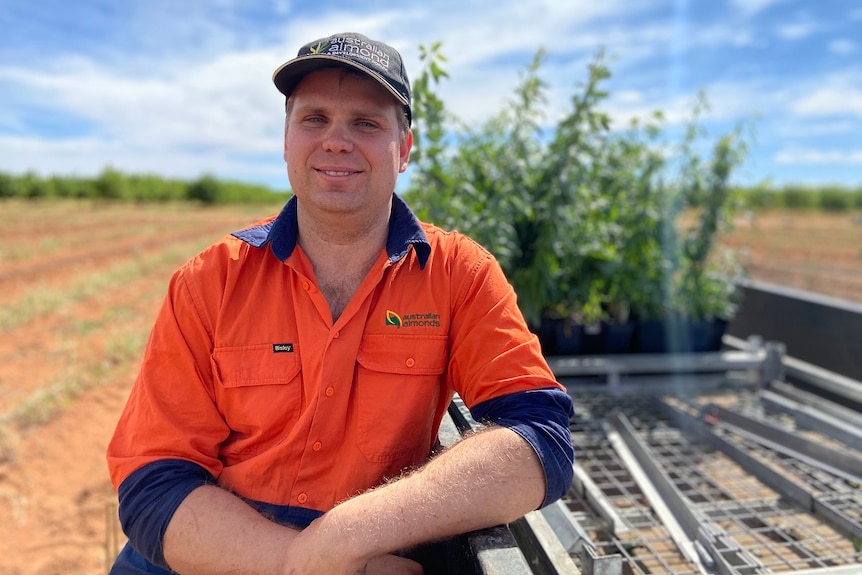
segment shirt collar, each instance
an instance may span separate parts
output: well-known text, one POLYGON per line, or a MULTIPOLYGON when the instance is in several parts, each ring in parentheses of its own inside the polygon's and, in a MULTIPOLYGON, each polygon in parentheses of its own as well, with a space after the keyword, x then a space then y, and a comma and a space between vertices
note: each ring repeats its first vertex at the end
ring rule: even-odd
MULTIPOLYGON (((391 264, 400 261, 408 252, 411 245, 415 248, 420 268, 424 268, 431 250, 426 234, 417 218, 400 196, 394 193, 386 247, 387 254, 391 264)), ((291 255, 296 246, 298 233, 297 224, 297 197, 293 196, 275 219, 265 224, 252 227, 231 234, 256 248, 269 244, 275 256, 284 261, 291 255)))

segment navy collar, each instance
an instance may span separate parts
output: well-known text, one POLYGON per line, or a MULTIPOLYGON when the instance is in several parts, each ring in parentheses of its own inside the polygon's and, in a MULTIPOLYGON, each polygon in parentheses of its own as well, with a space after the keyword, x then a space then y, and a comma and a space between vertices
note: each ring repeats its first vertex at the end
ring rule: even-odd
MULTIPOLYGON (((427 237, 419 221, 404 201, 397 194, 393 194, 392 208, 390 218, 386 249, 390 262, 395 263, 402 259, 408 252, 411 245, 415 248, 420 268, 424 268, 431 250, 427 237)), ((273 220, 265 224, 251 227, 231 234, 257 249, 270 243, 273 254, 283 262, 292 254, 297 242, 297 199, 294 195, 286 204, 279 215, 273 220)))

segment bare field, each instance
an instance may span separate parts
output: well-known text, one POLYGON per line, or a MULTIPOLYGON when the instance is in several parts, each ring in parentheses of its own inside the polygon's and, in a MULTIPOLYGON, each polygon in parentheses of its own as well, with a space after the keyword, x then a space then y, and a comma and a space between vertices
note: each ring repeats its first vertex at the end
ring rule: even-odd
POLYGON ((774 211, 738 220, 732 235, 724 240, 726 244, 739 250, 742 261, 752 279, 784 285, 856 302, 862 302, 862 213, 830 214, 774 211))
MULTIPOLYGON (((277 211, 281 206, 239 206, 203 208, 186 205, 121 205, 80 202, 40 202, 0 201, 0 553, 3 575, 105 574, 108 558, 114 552, 115 496, 107 476, 103 453, 131 386, 146 338, 172 272, 200 249, 221 236, 277 211)), ((797 214, 774 212, 741 220, 727 243, 741 249, 752 278, 792 286, 855 301, 862 301, 862 217, 854 215, 797 214)))

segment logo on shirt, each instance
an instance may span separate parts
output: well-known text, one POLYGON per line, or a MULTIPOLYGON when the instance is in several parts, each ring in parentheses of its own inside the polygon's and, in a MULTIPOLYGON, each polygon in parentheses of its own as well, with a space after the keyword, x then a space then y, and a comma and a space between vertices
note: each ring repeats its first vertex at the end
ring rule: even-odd
POLYGON ((386 310, 385 325, 389 325, 394 326, 397 328, 401 328, 403 324, 403 321, 399 314, 395 312, 390 310, 386 310))
POLYGON ((273 353, 290 353, 294 351, 294 345, 291 343, 273 343, 273 353))
POLYGON ((408 327, 424 328, 431 327, 440 327, 440 315, 435 313, 425 313, 399 314, 391 310, 386 310, 385 319, 385 325, 393 326, 397 328, 408 327))

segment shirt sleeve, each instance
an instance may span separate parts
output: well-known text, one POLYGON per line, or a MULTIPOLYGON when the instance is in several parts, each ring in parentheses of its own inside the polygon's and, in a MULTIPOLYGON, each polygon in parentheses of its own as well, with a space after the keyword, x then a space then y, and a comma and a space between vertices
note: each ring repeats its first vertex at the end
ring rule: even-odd
POLYGON ((211 474, 197 464, 183 460, 161 460, 150 463, 135 471, 122 482, 118 489, 119 509, 119 517, 124 533, 128 536, 131 546, 149 561, 161 567, 168 568, 164 557, 162 541, 169 522, 179 505, 191 491, 203 485, 215 483, 211 474))
POLYGON ((473 407, 470 412, 475 420, 499 425, 513 430, 526 440, 533 448, 537 454, 544 470, 546 481, 546 495, 540 507, 545 507, 565 495, 571 485, 573 477, 574 450, 569 429, 569 422, 573 414, 573 404, 569 395, 557 387, 537 390, 519 392, 487 400, 473 407))

